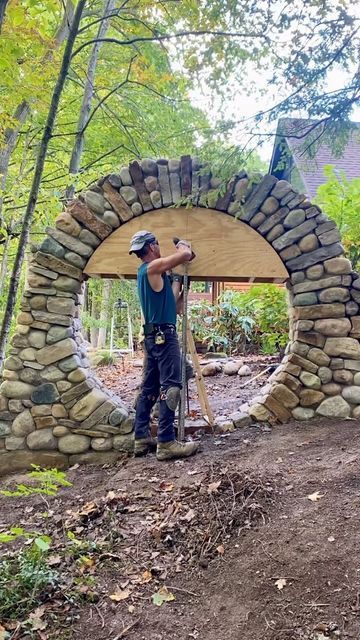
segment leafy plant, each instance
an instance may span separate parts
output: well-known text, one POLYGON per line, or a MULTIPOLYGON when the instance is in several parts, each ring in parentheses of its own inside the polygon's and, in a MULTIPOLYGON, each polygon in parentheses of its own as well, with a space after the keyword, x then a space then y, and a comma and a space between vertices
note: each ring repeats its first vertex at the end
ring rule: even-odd
POLYGON ((67 480, 65 473, 55 468, 51 469, 42 469, 40 466, 32 464, 33 470, 27 474, 29 478, 35 482, 35 484, 17 484, 15 490, 0 490, 0 494, 11 497, 22 497, 37 494, 51 496, 57 495, 59 488, 72 486, 72 483, 67 480))

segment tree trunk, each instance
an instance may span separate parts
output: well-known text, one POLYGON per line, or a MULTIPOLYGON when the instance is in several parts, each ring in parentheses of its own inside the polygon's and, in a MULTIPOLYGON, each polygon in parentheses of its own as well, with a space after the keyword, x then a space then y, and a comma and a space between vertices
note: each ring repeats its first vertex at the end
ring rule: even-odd
MULTIPOLYGON (((9 164, 11 155, 16 145, 19 133, 30 112, 30 104, 26 101, 22 101, 20 105, 16 108, 14 115, 14 119, 17 123, 14 128, 9 128, 5 131, 4 138, 4 144, 0 149, 0 191, 4 192, 7 180, 9 164)), ((74 13, 73 0, 67 0, 62 21, 57 31, 54 39, 56 48, 60 46, 68 36, 71 21, 74 13)), ((2 211, 3 199, 0 194, 0 226, 4 225, 2 211)), ((52 50, 49 50, 42 61, 47 63, 52 56, 52 50)), ((1 4, 5 0, 0 0, 0 30, 1 28, 1 4)), ((6 2, 3 10, 5 11, 6 2)))
MULTIPOLYGON (((101 42, 96 42, 93 46, 87 70, 83 97, 77 127, 77 133, 75 140, 69 165, 69 173, 76 176, 79 170, 84 144, 84 130, 87 124, 90 113, 94 90, 94 83, 99 52, 102 44, 101 42)), ((105 0, 103 14, 98 31, 97 38, 104 38, 109 26, 110 18, 104 18, 111 13, 115 5, 115 0, 105 0)), ((75 189, 74 182, 66 188, 66 198, 70 200, 74 197, 75 189)))
POLYGON ((0 0, 0 33, 1 35, 2 25, 4 21, 6 7, 9 1, 10 0, 0 0))
POLYGON ((86 0, 79 0, 69 32, 68 38, 64 52, 60 70, 53 93, 51 102, 39 149, 38 155, 35 166, 34 176, 22 225, 22 229, 19 238, 19 242, 11 276, 6 306, 0 332, 0 369, 3 362, 5 348, 15 305, 21 270, 37 200, 49 143, 53 132, 54 124, 62 92, 70 65, 73 48, 86 0))
POLYGON ((106 279, 103 283, 103 287, 101 304, 100 319, 100 326, 98 334, 97 347, 99 349, 104 349, 106 344, 107 327, 109 316, 109 306, 112 283, 111 279, 106 279))
MULTIPOLYGON (((93 326, 90 326, 90 340, 91 346, 95 349, 97 345, 98 337, 98 329, 95 325, 91 325, 93 326)), ((91 317, 94 321, 98 319, 98 311, 96 297, 94 293, 95 292, 92 292, 91 301, 91 317)))
POLYGON ((11 238, 10 234, 6 236, 3 246, 3 251, 1 260, 0 277, 0 296, 2 296, 4 289, 6 278, 7 272, 8 258, 8 254, 11 238))

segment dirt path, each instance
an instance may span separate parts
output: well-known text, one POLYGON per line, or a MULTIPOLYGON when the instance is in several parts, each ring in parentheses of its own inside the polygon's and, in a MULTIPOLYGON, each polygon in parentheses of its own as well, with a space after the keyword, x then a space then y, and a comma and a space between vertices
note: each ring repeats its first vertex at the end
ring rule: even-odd
MULTIPOLYGON (((47 515, 43 521, 53 537, 55 554, 63 554, 63 530, 72 530, 81 544, 87 543, 88 566, 79 571, 79 559, 65 555, 61 566, 64 586, 49 607, 46 630, 40 635, 18 635, 17 638, 101 640, 127 638, 131 640, 310 640, 360 640, 360 496, 359 491, 360 431, 358 422, 348 420, 340 422, 295 423, 268 430, 256 426, 217 438, 204 437, 201 454, 192 459, 175 463, 158 463, 153 455, 141 460, 125 459, 118 467, 73 469, 67 474, 74 486, 61 490, 57 497, 48 499, 47 515), (157 607, 152 601, 152 595, 165 587, 176 598, 157 607), (209 534, 218 536, 208 554, 199 555, 199 543, 209 534), (239 478, 255 486, 237 492, 239 478), (76 570, 78 574, 76 586, 66 586, 76 570), (319 499, 313 502, 307 497, 316 493, 319 499), (77 588, 84 597, 75 597, 77 588), (117 593, 118 601, 109 597, 117 593)), ((0 498, 0 531, 13 524, 41 525, 45 506, 41 499, 36 496, 24 499, 0 498)), ((14 479, 8 478, 2 484, 13 485, 14 479)))

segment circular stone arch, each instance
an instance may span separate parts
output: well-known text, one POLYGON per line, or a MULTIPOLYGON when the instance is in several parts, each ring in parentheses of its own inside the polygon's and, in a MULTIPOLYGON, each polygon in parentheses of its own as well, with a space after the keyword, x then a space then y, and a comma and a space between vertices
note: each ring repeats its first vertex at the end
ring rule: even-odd
MULTIPOLYGON (((8 357, 5 361, 0 388, 0 473, 27 467, 32 463, 61 468, 76 462, 112 462, 124 451, 131 451, 133 444, 133 417, 121 399, 105 389, 89 366, 79 318, 84 284, 104 246, 119 235, 122 227, 130 229, 134 219, 159 209, 166 228, 166 215, 181 215, 209 208, 216 214, 233 218, 232 237, 236 225, 249 227, 257 239, 274 257, 275 270, 272 277, 258 276, 261 281, 286 280, 289 296, 289 342, 282 362, 247 410, 252 419, 271 423, 310 419, 316 414, 331 417, 360 417, 360 280, 345 257, 338 230, 331 220, 286 181, 267 175, 255 184, 244 171, 233 177, 219 196, 220 181, 196 158, 184 156, 180 159, 134 161, 116 173, 104 177, 68 205, 29 260, 27 280, 8 357)), ((240 242, 239 252, 232 256, 232 276, 242 259, 240 242)), ((253 280, 256 273, 244 273, 244 279, 253 280)), ((114 275, 132 275, 116 271, 114 275)))

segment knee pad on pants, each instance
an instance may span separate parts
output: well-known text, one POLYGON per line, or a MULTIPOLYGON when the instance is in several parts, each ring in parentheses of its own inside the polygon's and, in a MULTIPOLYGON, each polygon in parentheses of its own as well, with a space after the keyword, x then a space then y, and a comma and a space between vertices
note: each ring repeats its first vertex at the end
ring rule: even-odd
POLYGON ((180 391, 179 387, 169 387, 167 390, 162 392, 161 395, 161 400, 165 400, 166 404, 170 410, 175 411, 179 403, 180 399, 180 391))

